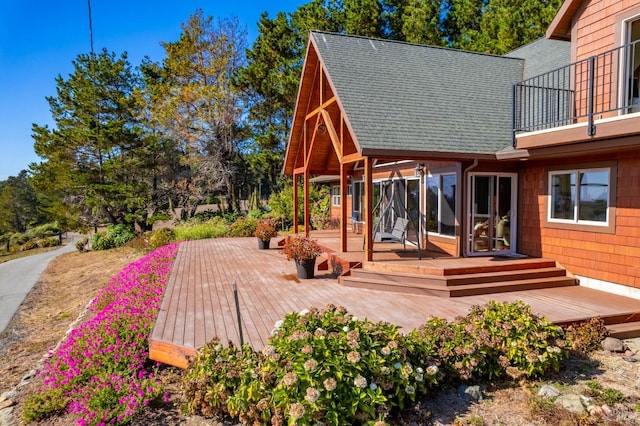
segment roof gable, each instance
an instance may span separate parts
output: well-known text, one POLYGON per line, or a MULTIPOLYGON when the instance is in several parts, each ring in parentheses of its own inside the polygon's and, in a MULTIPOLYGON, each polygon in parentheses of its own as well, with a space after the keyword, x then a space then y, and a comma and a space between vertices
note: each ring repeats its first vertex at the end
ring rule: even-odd
POLYGON ((511 85, 523 77, 523 60, 449 49, 384 40, 317 32, 312 32, 310 40, 326 72, 364 155, 381 155, 385 152, 445 153, 450 154, 493 154, 511 143, 511 85))

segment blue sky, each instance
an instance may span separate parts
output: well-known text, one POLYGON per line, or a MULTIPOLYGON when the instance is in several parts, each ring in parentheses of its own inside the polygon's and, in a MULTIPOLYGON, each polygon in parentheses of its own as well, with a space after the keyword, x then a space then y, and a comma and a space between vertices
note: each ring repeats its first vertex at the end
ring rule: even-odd
MULTIPOLYGON (((66 78, 73 69, 71 62, 81 53, 89 53, 90 47, 87 0, 65 0, 61 1, 39 0, 32 1, 16 0, 0 0, 0 180, 16 175, 31 163, 40 161, 33 150, 32 123, 54 127, 46 97, 56 95, 55 79, 59 74, 66 78)), ((272 18, 280 11, 291 12, 308 1, 300 0, 260 1, 256 0, 178 0, 164 1, 134 0, 91 0, 94 50, 99 51, 104 48, 119 55, 126 50, 131 65, 138 66, 145 55, 158 62, 165 54, 159 42, 178 40, 182 24, 198 8, 202 8, 205 14, 214 18, 236 16, 247 28, 250 45, 257 34, 257 23, 262 12, 266 10, 272 18)))

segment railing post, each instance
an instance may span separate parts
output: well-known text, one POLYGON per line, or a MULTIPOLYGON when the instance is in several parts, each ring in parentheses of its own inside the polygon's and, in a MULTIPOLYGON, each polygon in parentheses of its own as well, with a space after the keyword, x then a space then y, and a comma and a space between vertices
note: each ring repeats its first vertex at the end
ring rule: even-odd
POLYGON ((594 136, 596 133, 596 129, 594 123, 594 114, 593 110, 594 106, 594 84, 595 80, 594 76, 595 72, 595 56, 591 56, 588 61, 589 70, 588 71, 589 75, 588 92, 588 136, 594 136))
POLYGON ((235 303, 236 307, 236 312, 238 324, 239 337, 240 341, 240 349, 242 352, 242 347, 244 346, 244 342, 242 329, 242 325, 240 309, 239 301, 238 292, 236 281, 234 278, 232 285, 234 296, 235 303))
POLYGON ((516 92, 518 84, 514 83, 513 85, 512 83, 512 148, 516 148, 517 144, 516 133, 516 92))

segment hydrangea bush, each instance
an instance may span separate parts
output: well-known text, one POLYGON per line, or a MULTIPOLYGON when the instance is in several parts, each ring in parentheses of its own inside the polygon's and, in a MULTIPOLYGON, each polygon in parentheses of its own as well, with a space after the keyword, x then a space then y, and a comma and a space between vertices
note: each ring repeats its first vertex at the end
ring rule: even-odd
POLYGON ((406 344, 406 337, 400 333, 397 326, 386 323, 374 323, 351 316, 344 308, 331 305, 322 310, 312 309, 287 315, 284 320, 277 323, 267 346, 259 354, 246 347, 242 351, 232 348, 223 348, 217 341, 209 345, 198 355, 185 379, 185 396, 188 411, 206 414, 229 414, 238 418, 244 423, 251 423, 280 425, 288 423, 312 424, 319 421, 331 424, 385 424, 386 417, 394 408, 401 408, 437 383, 438 368, 434 360, 422 353, 409 351, 406 344), (242 355, 244 362, 238 362, 242 355))
POLYGON ((218 340, 206 346, 195 359, 185 377, 184 388, 187 412, 209 415, 230 415, 247 424, 329 424, 336 425, 367 424, 377 426, 385 425, 396 410, 446 382, 483 378, 537 376, 559 368, 561 360, 567 356, 569 346, 563 338, 563 329, 532 313, 530 307, 522 302, 504 303, 491 302, 487 305, 472 308, 469 314, 452 322, 437 318, 430 318, 424 326, 405 335, 400 333, 397 326, 355 318, 343 308, 330 305, 322 310, 312 309, 290 314, 276 324, 268 343, 260 353, 249 348, 223 347, 218 340))
POLYGON ((562 360, 568 357, 570 345, 564 338, 563 330, 545 318, 534 314, 529 306, 521 301, 506 303, 491 301, 486 305, 473 307, 467 315, 450 322, 437 318, 431 318, 422 327, 409 333, 410 341, 419 346, 427 346, 427 350, 437 351, 434 355, 440 360, 443 371, 450 380, 463 380, 509 376, 513 378, 539 376, 550 370, 558 371, 562 360))
POLYGON ((24 414, 26 421, 40 420, 66 411, 78 417, 80 425, 92 424, 127 423, 147 405, 163 398, 163 385, 154 375, 155 365, 148 360, 148 338, 159 307, 161 296, 179 244, 175 243, 160 248, 126 267, 103 288, 90 306, 91 318, 73 331, 46 360, 39 374, 44 377, 42 390, 27 401, 24 414))

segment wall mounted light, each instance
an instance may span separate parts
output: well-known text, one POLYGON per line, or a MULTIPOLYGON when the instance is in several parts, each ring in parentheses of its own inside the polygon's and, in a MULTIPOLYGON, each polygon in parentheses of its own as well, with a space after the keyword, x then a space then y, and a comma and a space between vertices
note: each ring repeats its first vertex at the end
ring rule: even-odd
POLYGON ((414 176, 419 177, 424 177, 425 172, 424 167, 425 167, 424 163, 417 163, 414 169, 414 176))
POLYGON ((317 127, 317 132, 320 134, 326 134, 327 132, 327 128, 325 124, 324 123, 320 123, 317 127))

